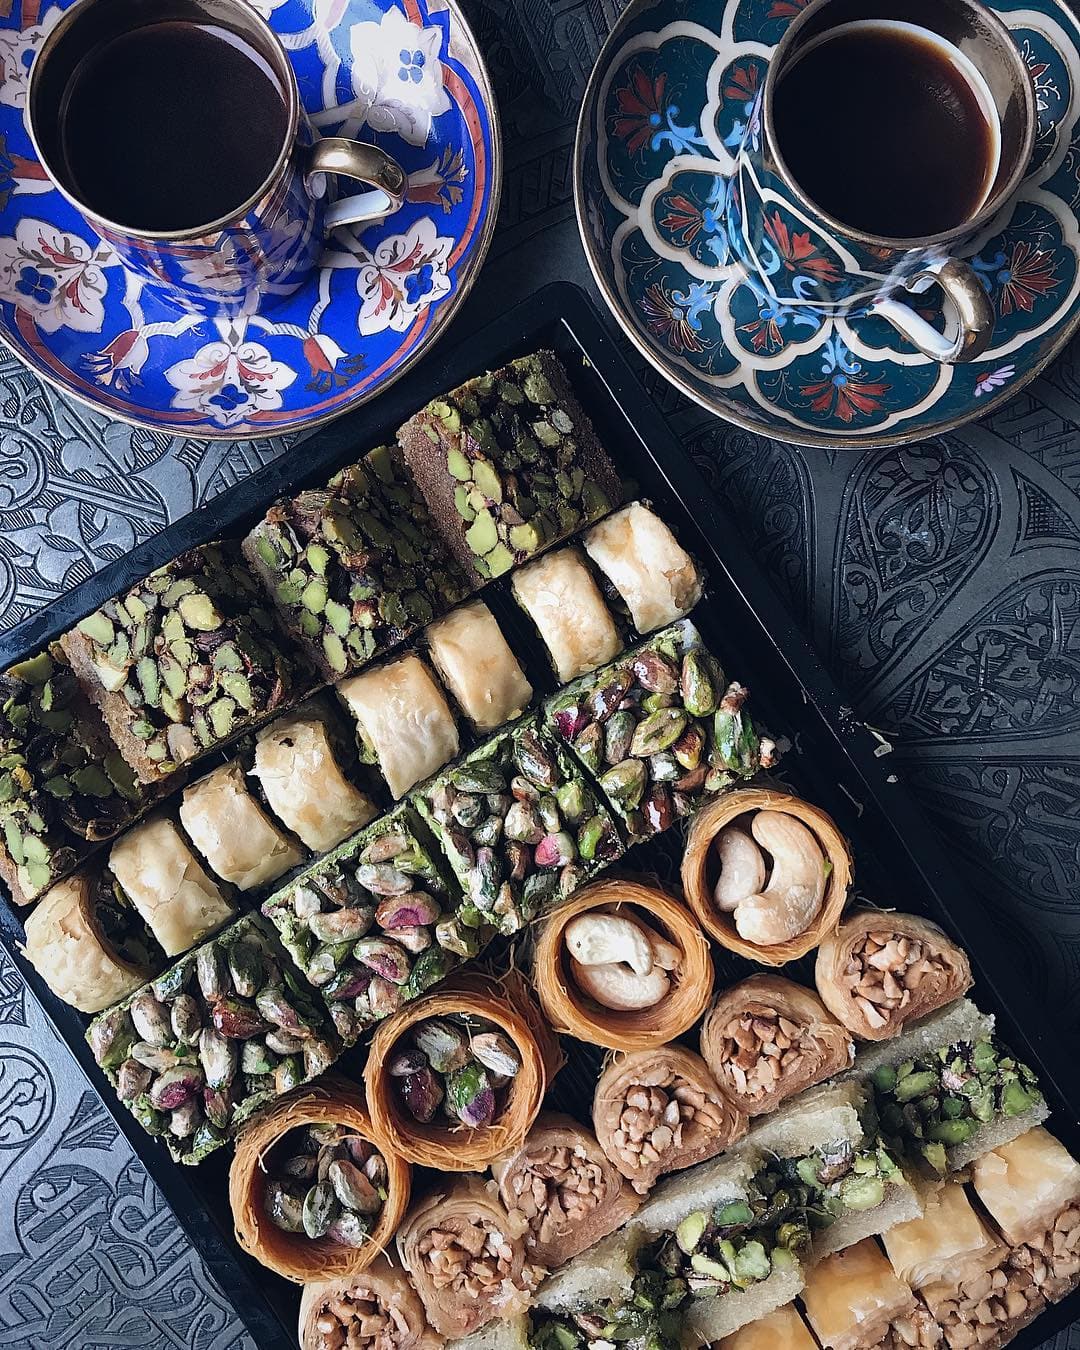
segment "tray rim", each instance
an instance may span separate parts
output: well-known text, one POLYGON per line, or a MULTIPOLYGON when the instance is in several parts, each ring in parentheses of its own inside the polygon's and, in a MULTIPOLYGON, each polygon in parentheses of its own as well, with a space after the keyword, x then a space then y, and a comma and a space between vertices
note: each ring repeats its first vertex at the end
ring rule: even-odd
MULTIPOLYGON (((735 530, 725 506, 709 486, 629 364, 596 306, 580 286, 557 280, 489 323, 459 329, 475 340, 429 354, 418 379, 388 390, 368 407, 328 425, 117 560, 0 636, 0 670, 29 655, 108 599, 181 551, 172 540, 180 532, 203 541, 236 531, 236 524, 282 493, 334 471, 347 457, 382 443, 418 406, 475 372, 474 345, 488 352, 488 365, 529 344, 544 346, 544 335, 557 328, 586 361, 667 488, 714 543, 715 565, 742 599, 770 658, 782 661, 848 762, 854 778, 890 826, 914 876, 918 876, 971 957, 973 968, 1009 1029, 1006 1038, 1037 1066, 1045 1092, 1075 1118, 1080 1118, 1080 1084, 1075 1084, 1075 1045, 1046 1029, 1034 991, 1020 985, 1008 993, 1011 969, 1006 947, 984 938, 979 906, 907 787, 874 752, 879 744, 863 726, 772 583, 735 530), (299 471, 293 456, 305 457, 299 471)), ((236 1248, 184 1174, 141 1128, 112 1092, 84 1040, 80 1014, 54 997, 19 951, 22 911, 0 890, 0 941, 46 1016, 165 1199, 175 1217, 260 1350, 295 1350, 295 1335, 259 1284, 261 1268, 236 1248)), ((1038 1345, 1080 1312, 1080 1293, 1047 1308, 1015 1342, 1021 1349, 1038 1345)))

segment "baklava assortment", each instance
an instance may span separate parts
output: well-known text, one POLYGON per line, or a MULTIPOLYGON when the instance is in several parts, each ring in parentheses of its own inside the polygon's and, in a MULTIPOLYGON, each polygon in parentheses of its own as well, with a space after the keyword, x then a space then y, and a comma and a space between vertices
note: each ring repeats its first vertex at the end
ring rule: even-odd
POLYGON ((184 1164, 234 1144, 229 1190, 238 1243, 273 1272, 303 1285, 298 1336, 305 1350, 592 1350, 997 1348, 1080 1281, 1080 1165, 1042 1125, 1049 1112, 1036 1078, 973 1002, 967 954, 925 918, 850 902, 852 847, 827 812, 768 778, 782 745, 754 724, 738 669, 726 671, 688 614, 705 593, 699 566, 648 502, 622 504, 619 479, 555 356, 540 352, 473 380, 420 411, 388 446, 271 509, 243 542, 196 547, 90 615, 52 649, 5 674, 0 689, 0 872, 18 903, 38 902, 26 920, 26 955, 56 995, 93 1017, 86 1038, 121 1102, 184 1164), (635 844, 683 828, 682 891, 633 874, 635 844), (549 1096, 568 1055, 584 1095, 573 1043, 594 1047, 592 1099, 565 1115, 549 1096), (717 980, 720 948, 767 968, 736 982, 717 980), (811 987, 778 971, 816 948, 811 987), (521 647, 531 626, 550 665, 546 674, 521 647))

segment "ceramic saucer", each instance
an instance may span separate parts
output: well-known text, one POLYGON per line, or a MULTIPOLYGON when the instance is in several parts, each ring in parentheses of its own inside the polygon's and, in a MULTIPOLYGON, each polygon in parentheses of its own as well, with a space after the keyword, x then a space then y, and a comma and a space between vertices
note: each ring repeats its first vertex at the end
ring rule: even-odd
MULTIPOLYGON (((750 430, 800 444, 892 444, 940 432, 987 411, 1037 375, 1080 324, 1080 24, 1059 0, 988 0, 1012 31, 1035 84, 1039 121, 1036 152, 1021 198, 966 249, 992 300, 996 318, 993 346, 978 362, 948 368, 917 353, 880 317, 824 318, 809 308, 776 303, 739 263, 726 235, 725 214, 735 154, 773 49, 806 0, 632 0, 601 53, 585 96, 577 134, 574 187, 579 226, 593 272, 608 303, 644 356, 680 390, 714 412, 750 430)), ((824 261, 811 234, 785 229, 775 242, 782 265, 810 276, 824 261)), ((838 126, 821 154, 844 155, 844 127, 838 126)))
POLYGON ((15 0, 0 16, 0 340, 57 388, 117 418, 192 436, 234 439, 303 430, 364 401, 398 378, 447 325, 479 270, 493 230, 500 183, 500 146, 494 99, 473 36, 452 2, 432 0, 252 0, 282 39, 295 68, 303 103, 321 134, 358 135, 382 145, 409 174, 409 199, 403 209, 378 225, 332 235, 320 269, 292 297, 274 299, 243 320, 219 321, 184 314, 167 296, 127 271, 49 182, 33 154, 23 121, 28 72, 35 50, 71 0, 15 0))

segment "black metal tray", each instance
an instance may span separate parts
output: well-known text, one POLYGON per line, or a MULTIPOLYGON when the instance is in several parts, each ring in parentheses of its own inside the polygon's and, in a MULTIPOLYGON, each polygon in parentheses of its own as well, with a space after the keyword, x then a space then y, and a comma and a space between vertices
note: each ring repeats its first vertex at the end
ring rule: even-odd
MULTIPOLYGON (((245 533, 277 496, 323 482, 333 471, 393 436, 398 426, 427 401, 479 371, 544 346, 560 354, 605 446, 638 494, 651 500, 709 572, 709 589, 693 616, 730 675, 750 685, 755 719, 794 742, 778 775, 830 812, 854 844, 856 891, 882 905, 923 912, 950 930, 969 952, 977 981, 972 995, 983 1009, 996 1013, 1002 1037, 1036 1069, 1054 1113, 1049 1123, 1075 1153, 1080 1153, 1080 1099, 1076 1047, 1055 1031, 1052 1013, 1031 989, 1020 985, 1009 950, 982 910, 980 899, 966 888, 875 737, 858 722, 725 513, 627 365, 582 290, 557 282, 464 341, 461 327, 404 382, 362 411, 325 428, 0 637, 0 670, 32 653, 112 596, 193 544, 245 533)), ((55 998, 17 951, 23 933, 18 910, 0 904, 0 939, 262 1350, 294 1350, 299 1291, 242 1254, 232 1239, 227 1197, 227 1153, 192 1169, 176 1166, 122 1106, 89 1054, 81 1016, 55 998)), ((552 1093, 557 1105, 587 1119, 598 1058, 570 1041, 570 1062, 552 1093)), ((523 621, 513 621, 505 578, 484 592, 519 645, 531 675, 556 685, 523 621)), ((622 867, 677 879, 681 834, 677 831, 633 850, 622 867)), ((1080 1315, 1080 1292, 1046 1312, 1013 1343, 1021 1349, 1036 1346, 1080 1315)), ((721 985, 748 973, 748 964, 722 951, 716 958, 721 985)), ((792 973, 807 980, 812 966, 806 959, 792 973)), ((356 1050, 342 1062, 346 1072, 357 1067, 356 1050)))

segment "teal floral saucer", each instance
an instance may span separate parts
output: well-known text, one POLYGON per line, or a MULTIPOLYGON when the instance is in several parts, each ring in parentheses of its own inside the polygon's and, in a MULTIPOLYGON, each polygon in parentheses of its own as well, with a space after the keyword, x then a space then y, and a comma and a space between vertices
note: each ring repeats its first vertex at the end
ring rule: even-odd
MULTIPOLYGON (((834 320, 808 307, 777 302, 740 263, 725 228, 734 161, 774 46, 806 0, 632 0, 605 45, 589 82, 577 130, 574 188, 579 227, 592 270, 605 299, 642 354, 679 390, 719 415, 753 431, 808 445, 880 445, 924 438, 982 414, 1017 391, 1053 358, 1080 323, 1080 24, 1059 0, 988 0, 1011 30, 1033 77, 1039 121, 1035 156, 1019 200, 965 250, 991 297, 996 319, 993 346, 970 365, 944 366, 916 352, 880 317, 856 314, 834 320)), ((777 265, 811 279, 825 275, 834 263, 822 242, 777 217, 773 244, 777 265)), ((822 154, 845 154, 841 125, 822 154)))

